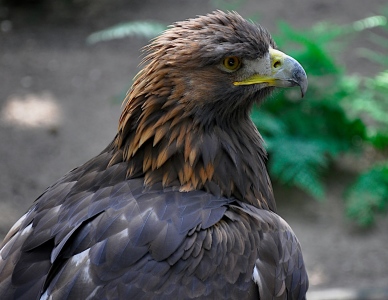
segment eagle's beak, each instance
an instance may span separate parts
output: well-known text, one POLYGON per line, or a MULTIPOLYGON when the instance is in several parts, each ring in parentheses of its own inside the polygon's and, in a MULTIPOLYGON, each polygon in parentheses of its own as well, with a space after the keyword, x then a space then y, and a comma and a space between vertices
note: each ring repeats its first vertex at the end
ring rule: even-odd
POLYGON ((249 85, 253 84, 266 83, 270 86, 279 87, 288 87, 299 86, 301 91, 302 97, 304 96, 307 90, 308 82, 306 73, 300 63, 293 58, 280 51, 270 48, 269 52, 270 56, 270 61, 271 69, 270 74, 266 75, 259 74, 255 74, 249 77, 244 80, 232 83, 237 86, 240 85, 249 85))

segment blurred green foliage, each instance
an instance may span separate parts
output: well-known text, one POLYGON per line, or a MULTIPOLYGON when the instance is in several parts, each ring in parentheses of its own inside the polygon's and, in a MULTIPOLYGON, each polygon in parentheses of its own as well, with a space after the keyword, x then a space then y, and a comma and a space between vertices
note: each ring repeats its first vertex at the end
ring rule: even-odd
POLYGON ((360 175, 357 180, 349 189, 346 193, 347 203, 346 202, 347 215, 358 222, 362 226, 368 226, 374 223, 376 213, 379 212, 386 211, 388 203, 388 162, 383 163, 378 163, 371 168, 360 175))
POLYGON ((114 39, 119 39, 130 36, 137 36, 146 38, 150 39, 156 36, 164 30, 166 26, 157 22, 149 21, 133 21, 119 24, 101 31, 96 32, 88 36, 87 41, 88 43, 93 44, 102 41, 106 41, 114 39))
MULTIPOLYGON (((386 115, 388 108, 388 70, 369 78, 347 74, 344 66, 337 63, 335 53, 341 54, 346 39, 360 31, 376 27, 387 27, 387 19, 381 15, 364 19, 345 26, 336 26, 325 23, 320 23, 308 30, 296 30, 284 23, 279 24, 279 33, 275 38, 279 47, 302 63, 309 77, 309 89, 303 101, 298 101, 293 90, 280 90, 274 98, 253 111, 253 119, 267 143, 270 156, 269 169, 273 177, 284 184, 298 187, 318 199, 324 199, 325 193, 322 175, 331 171, 332 163, 342 155, 360 153, 369 145, 378 150, 385 149, 388 145, 388 119, 386 115)), ((347 215, 354 219, 361 225, 369 225, 373 223, 375 213, 386 210, 388 199, 388 166, 377 165, 361 173, 345 194, 347 215)), ((388 49, 385 37, 373 35, 372 38, 388 49)), ((369 54, 374 53, 373 57, 377 57, 372 50, 368 50, 369 54)))
MULTIPOLYGON (((361 154, 366 147, 372 147, 377 150, 382 150, 388 147, 388 118, 385 114, 388 110, 388 60, 387 56, 370 49, 360 49, 360 54, 373 60, 387 69, 374 77, 368 78, 348 74, 343 66, 336 61, 345 47, 345 41, 359 32, 376 27, 387 28, 387 19, 383 16, 374 16, 343 26, 336 26, 329 23, 319 23, 309 29, 297 30, 283 22, 279 23, 278 35, 273 36, 280 49, 287 49, 287 53, 299 61, 304 67, 309 78, 309 88, 304 100, 300 100, 300 96, 296 89, 280 89, 267 101, 259 107, 254 107, 252 118, 265 140, 270 157, 268 168, 272 178, 286 185, 298 187, 317 199, 324 199, 325 195, 323 175, 329 173, 334 161, 345 154, 361 154)), ((345 194, 347 214, 361 225, 373 224, 375 212, 386 211, 388 202, 388 159, 386 163, 380 163, 361 173, 353 185, 348 188, 345 194)), ((158 35, 166 26, 152 22, 129 22, 94 33, 87 40, 92 43, 133 35, 149 37, 158 35)), ((387 51, 388 45, 388 38, 382 35, 370 34, 371 41, 387 51)))

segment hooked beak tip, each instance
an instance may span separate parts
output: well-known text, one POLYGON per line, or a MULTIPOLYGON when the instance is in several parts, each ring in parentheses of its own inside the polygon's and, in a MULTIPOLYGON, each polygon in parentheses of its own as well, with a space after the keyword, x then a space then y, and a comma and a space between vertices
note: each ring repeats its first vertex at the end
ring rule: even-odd
POLYGON ((291 77, 290 81, 292 85, 301 87, 300 88, 301 94, 302 99, 304 97, 307 91, 308 85, 308 81, 306 73, 302 66, 296 61, 293 61, 293 67, 291 70, 291 77))
POLYGON ((301 93, 301 96, 303 99, 307 91, 308 84, 307 80, 307 76, 305 76, 305 80, 299 81, 299 83, 296 83, 299 85, 301 93))

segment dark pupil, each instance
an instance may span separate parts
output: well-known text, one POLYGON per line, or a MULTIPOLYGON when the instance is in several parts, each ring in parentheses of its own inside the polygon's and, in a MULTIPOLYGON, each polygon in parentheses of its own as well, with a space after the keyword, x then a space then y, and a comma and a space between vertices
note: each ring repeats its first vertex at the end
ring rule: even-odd
POLYGON ((228 60, 228 64, 231 68, 232 67, 235 65, 235 59, 231 58, 228 60))

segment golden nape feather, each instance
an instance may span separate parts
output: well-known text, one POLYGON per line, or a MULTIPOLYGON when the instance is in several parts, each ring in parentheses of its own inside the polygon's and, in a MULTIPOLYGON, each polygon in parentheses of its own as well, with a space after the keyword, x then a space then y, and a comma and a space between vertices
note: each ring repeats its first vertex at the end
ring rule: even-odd
POLYGON ((304 70, 296 60, 278 50, 270 35, 263 27, 245 20, 237 14, 217 11, 207 15, 175 23, 147 46, 142 69, 137 76, 126 98, 116 137, 99 155, 67 174, 47 189, 13 227, 1 245, 0 260, 0 299, 168 299, 172 297, 182 299, 305 299, 308 281, 299 242, 289 225, 277 214, 271 183, 265 166, 266 154, 261 136, 249 117, 253 103, 261 103, 276 87, 299 86, 303 95, 307 88, 307 78, 304 70))

